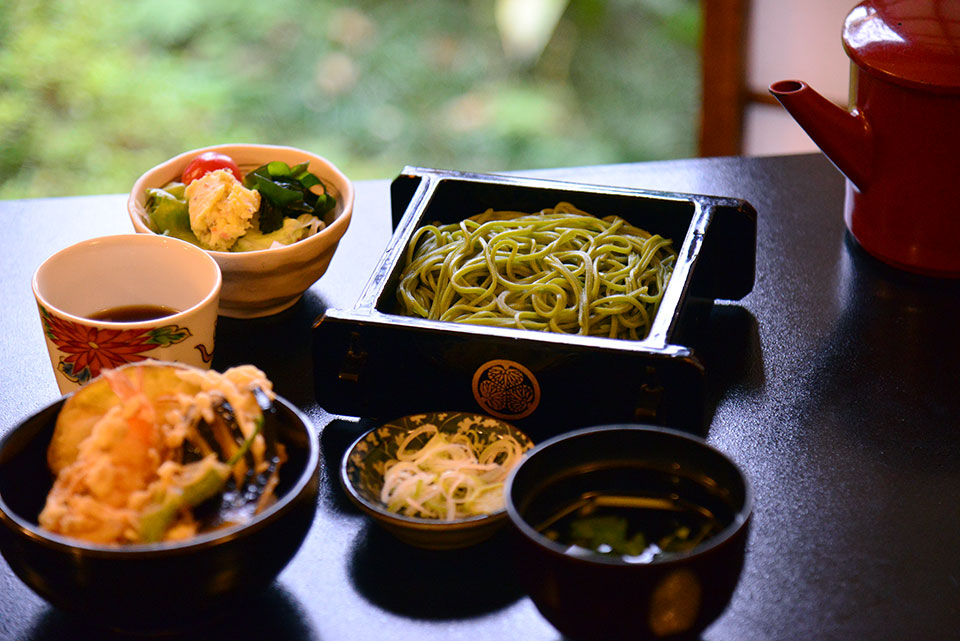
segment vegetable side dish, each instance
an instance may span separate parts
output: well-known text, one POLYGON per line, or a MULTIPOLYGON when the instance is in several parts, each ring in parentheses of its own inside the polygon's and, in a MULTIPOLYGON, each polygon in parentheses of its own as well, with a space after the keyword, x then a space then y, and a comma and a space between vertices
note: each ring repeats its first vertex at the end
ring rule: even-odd
POLYGON ((150 188, 146 190, 147 223, 155 233, 173 236, 213 251, 251 251, 292 244, 316 233, 325 227, 323 216, 334 208, 336 201, 317 176, 309 172, 307 162, 291 166, 281 161, 273 161, 245 174, 229 156, 215 152, 207 152, 195 158, 184 171, 179 181, 170 182, 162 188, 150 188))
POLYGON ((672 241, 638 228, 613 215, 600 219, 563 202, 534 214, 490 210, 454 224, 421 226, 410 240, 397 291, 401 314, 429 319, 563 333, 639 340, 646 336, 676 262, 672 241))
POLYGON ((427 423, 409 432, 399 445, 395 458, 386 462, 380 498, 389 511, 404 515, 449 521, 466 517, 492 513, 504 508, 503 486, 507 476, 523 455, 523 447, 515 437, 506 435, 490 440, 482 438, 475 427, 466 421, 454 435, 441 432, 435 424, 427 423))
POLYGON ((280 467, 286 460, 285 447, 276 441, 272 413, 272 384, 259 369, 246 364, 221 373, 154 361, 147 361, 107 371, 72 395, 62 406, 47 454, 48 464, 56 479, 39 516, 39 525, 48 531, 91 542, 107 544, 142 543, 187 539, 201 532, 245 522, 273 502, 280 467))

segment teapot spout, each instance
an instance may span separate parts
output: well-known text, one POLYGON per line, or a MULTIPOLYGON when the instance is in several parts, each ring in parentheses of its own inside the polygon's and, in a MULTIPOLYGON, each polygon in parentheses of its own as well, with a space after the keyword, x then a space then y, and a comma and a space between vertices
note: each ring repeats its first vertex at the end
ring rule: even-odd
POLYGON ((872 137, 866 120, 862 114, 847 111, 827 99, 803 82, 795 80, 783 80, 770 85, 769 90, 832 162, 859 190, 863 191, 870 179, 872 137))

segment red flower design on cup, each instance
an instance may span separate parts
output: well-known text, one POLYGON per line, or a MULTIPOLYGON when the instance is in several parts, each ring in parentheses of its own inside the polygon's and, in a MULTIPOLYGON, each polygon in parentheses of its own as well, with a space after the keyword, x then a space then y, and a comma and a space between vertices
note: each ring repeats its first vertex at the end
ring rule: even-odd
POLYGON ((135 328, 127 330, 93 327, 72 322, 56 316, 40 306, 40 313, 45 334, 56 347, 67 356, 60 356, 57 368, 71 381, 82 384, 98 376, 102 370, 148 359, 145 352, 179 343, 192 335, 189 329, 175 325, 150 328, 135 328))

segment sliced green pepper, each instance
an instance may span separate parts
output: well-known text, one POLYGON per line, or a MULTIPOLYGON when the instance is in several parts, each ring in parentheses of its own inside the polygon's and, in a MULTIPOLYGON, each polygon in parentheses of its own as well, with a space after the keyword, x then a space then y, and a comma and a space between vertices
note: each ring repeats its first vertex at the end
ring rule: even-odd
MULTIPOLYGON (((196 506, 219 493, 229 478, 231 466, 217 461, 203 473, 180 488, 170 488, 161 501, 146 508, 141 516, 138 532, 143 542, 155 542, 160 540, 180 510, 196 506)), ((191 464, 199 466, 202 462, 191 464)))

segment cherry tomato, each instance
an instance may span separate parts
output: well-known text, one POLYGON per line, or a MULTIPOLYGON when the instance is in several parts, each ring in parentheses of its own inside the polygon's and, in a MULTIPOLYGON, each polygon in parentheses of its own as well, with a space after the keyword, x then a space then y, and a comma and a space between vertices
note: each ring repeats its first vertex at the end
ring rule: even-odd
POLYGON ((230 171, 238 180, 242 180, 242 174, 240 169, 231 157, 221 153, 211 151, 202 153, 193 159, 187 166, 182 175, 181 182, 186 185, 210 172, 220 169, 225 169, 230 171))

